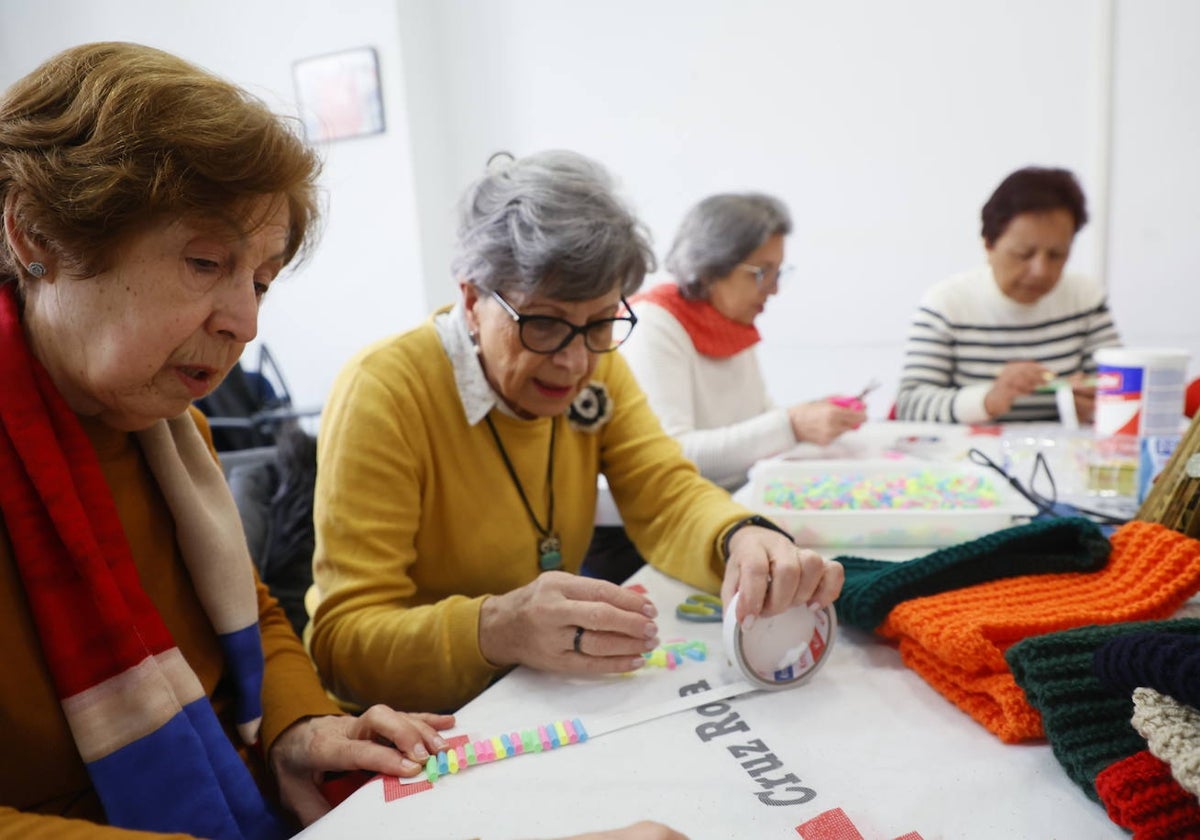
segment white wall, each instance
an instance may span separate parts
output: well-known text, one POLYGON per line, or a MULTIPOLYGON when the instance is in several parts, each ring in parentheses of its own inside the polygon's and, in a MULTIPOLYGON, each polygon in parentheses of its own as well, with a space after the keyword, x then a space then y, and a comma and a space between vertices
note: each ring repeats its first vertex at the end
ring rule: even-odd
POLYGON ((140 40, 173 50, 292 107, 291 63, 299 58, 370 43, 380 51, 389 131, 381 136, 334 143, 326 149, 330 208, 327 233, 313 261, 271 294, 261 335, 278 353, 300 402, 321 401, 337 368, 361 343, 415 323, 454 293, 448 268, 457 196, 495 149, 575 148, 607 163, 651 229, 662 256, 686 207, 714 190, 761 189, 786 199, 797 223, 788 251, 798 275, 762 317, 763 361, 770 388, 780 402, 860 388, 871 376, 886 382, 870 406, 875 416, 887 411, 898 379, 904 332, 917 297, 931 282, 979 263, 978 212, 991 189, 1012 169, 1031 163, 1068 166, 1080 176, 1097 218, 1077 239, 1071 268, 1109 275, 1119 325, 1130 344, 1185 344, 1200 367, 1200 332, 1190 326, 1200 252, 1196 190, 1200 185, 1200 4, 1190 0, 1010 0, 1002 4, 956 0, 793 0, 606 0, 362 0, 338 5, 310 0, 38 0, 0 0, 0 85, 5 85, 62 46, 99 37, 140 40))
MULTIPOLYGON (((327 209, 320 247, 300 269, 272 287, 260 318, 260 338, 279 360, 297 405, 320 406, 338 369, 352 353, 369 340, 415 324, 426 317, 429 304, 425 294, 405 96, 406 85, 400 52, 398 15, 395 0, 361 0, 339 5, 313 0, 0 0, 0 87, 5 87, 59 50, 78 43, 101 40, 134 40, 174 52, 250 89, 282 113, 296 113, 292 68, 294 60, 366 45, 378 49, 387 133, 330 143, 322 150, 327 209)), ((251 365, 257 358, 253 348, 246 353, 251 365)))
POLYGON ((1192 353, 1192 376, 1200 372, 1200 107, 1200 3, 1189 0, 1128 0, 1120 4, 1116 17, 1114 107, 1114 161, 1109 273, 1112 299, 1126 342, 1131 345, 1185 347, 1192 353))
MULTIPOLYGON (((857 390, 874 376, 888 383, 874 398, 872 413, 885 414, 898 381, 903 336, 916 299, 928 284, 981 261, 977 213, 987 195, 1007 172, 1031 162, 1072 167, 1088 189, 1105 170, 1103 74, 1097 72, 1106 6, 1089 0, 1019 0, 997 7, 949 0, 798 2, 695 0, 621 0, 584 4, 537 0, 443 0, 425 17, 424 70, 409 75, 436 89, 436 110, 412 114, 415 126, 437 125, 442 145, 443 184, 459 186, 476 176, 490 152, 504 148, 521 154, 547 147, 575 148, 607 163, 652 229, 662 257, 685 209, 707 193, 754 188, 776 193, 790 205, 797 225, 788 253, 799 272, 762 318, 764 368, 772 391, 779 401, 857 390)), ((1097 246, 1087 230, 1077 240, 1074 268, 1094 269, 1097 246)), ((426 3, 401 1, 402 10, 426 9, 426 3)))

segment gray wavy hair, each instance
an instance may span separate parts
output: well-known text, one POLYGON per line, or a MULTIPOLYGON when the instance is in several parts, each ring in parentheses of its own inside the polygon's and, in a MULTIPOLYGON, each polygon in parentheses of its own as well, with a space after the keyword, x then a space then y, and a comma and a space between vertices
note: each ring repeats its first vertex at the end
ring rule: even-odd
POLYGON ((707 197, 691 208, 685 216, 665 261, 665 267, 678 286, 684 298, 696 300, 707 299, 712 281, 727 275, 770 237, 777 234, 790 235, 792 223, 788 209, 779 199, 760 193, 720 194, 707 197))
POLYGON ((656 268, 648 230, 615 194, 612 179, 600 164, 574 152, 551 150, 516 159, 506 154, 493 156, 485 175, 469 187, 460 203, 457 250, 451 264, 454 275, 486 292, 505 290, 566 301, 588 300, 607 294, 618 285, 626 296, 640 288, 646 274, 656 268))

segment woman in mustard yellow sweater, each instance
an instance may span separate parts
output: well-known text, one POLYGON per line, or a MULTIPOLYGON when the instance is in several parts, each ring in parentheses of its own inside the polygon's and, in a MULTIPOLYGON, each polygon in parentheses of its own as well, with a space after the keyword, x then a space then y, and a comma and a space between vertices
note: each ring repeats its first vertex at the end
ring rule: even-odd
POLYGON ((346 366, 334 386, 322 423, 315 508, 317 539, 309 648, 327 684, 341 699, 361 705, 384 701, 400 708, 454 709, 479 694, 502 669, 517 664, 563 673, 614 673, 635 669, 658 643, 655 607, 643 596, 610 583, 575 576, 592 534, 598 475, 604 472, 633 543, 652 565, 672 576, 728 599, 740 589, 739 620, 750 621, 804 602, 831 603, 842 587, 842 567, 794 546, 788 536, 701 477, 661 427, 616 348, 637 323, 623 300, 640 286, 654 259, 640 223, 615 196, 603 168, 571 152, 549 152, 496 164, 464 197, 455 264, 461 299, 416 329, 367 347, 346 366))

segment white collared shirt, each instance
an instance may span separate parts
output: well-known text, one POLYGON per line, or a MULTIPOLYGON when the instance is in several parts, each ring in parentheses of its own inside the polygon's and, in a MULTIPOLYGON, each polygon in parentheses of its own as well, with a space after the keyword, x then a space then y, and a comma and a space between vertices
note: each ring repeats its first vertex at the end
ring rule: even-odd
POLYGON ((451 362, 457 388, 468 424, 473 426, 483 420, 493 407, 510 416, 517 416, 492 388, 485 375, 467 324, 463 305, 460 300, 448 311, 435 316, 434 325, 440 340, 451 362))

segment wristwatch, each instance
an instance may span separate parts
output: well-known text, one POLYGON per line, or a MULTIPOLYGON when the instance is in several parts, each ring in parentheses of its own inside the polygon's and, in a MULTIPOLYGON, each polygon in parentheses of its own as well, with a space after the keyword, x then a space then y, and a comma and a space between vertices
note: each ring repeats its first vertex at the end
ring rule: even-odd
POLYGON ((729 557, 729 544, 732 537, 737 531, 746 526, 755 526, 765 528, 776 532, 784 536, 790 541, 794 543, 794 539, 790 533, 770 520, 760 515, 754 515, 734 523, 726 532, 722 540, 722 556, 727 562, 729 557))

